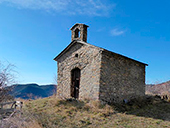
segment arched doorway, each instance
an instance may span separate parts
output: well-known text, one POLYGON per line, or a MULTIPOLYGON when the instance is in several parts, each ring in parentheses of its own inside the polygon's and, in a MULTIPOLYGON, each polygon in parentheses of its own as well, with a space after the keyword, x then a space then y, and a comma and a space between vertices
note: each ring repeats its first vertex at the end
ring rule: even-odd
POLYGON ((78 68, 76 68, 72 70, 71 73, 71 97, 72 97, 76 99, 78 99, 79 95, 79 91, 80 81, 80 69, 78 68))

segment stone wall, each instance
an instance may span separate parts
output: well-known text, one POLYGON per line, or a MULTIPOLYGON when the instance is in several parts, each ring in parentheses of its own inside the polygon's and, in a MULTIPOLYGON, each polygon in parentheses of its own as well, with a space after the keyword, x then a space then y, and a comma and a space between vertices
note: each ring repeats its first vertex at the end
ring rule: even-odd
POLYGON ((129 99, 140 96, 144 96, 145 94, 145 65, 143 64, 123 56, 111 52, 106 50, 103 50, 102 55, 101 71, 100 86, 100 94, 99 96, 100 100, 110 102, 122 102, 124 98, 125 99, 129 99))
POLYGON ((59 57, 57 61, 58 67, 58 81, 57 79, 58 84, 57 91, 57 95, 61 97, 70 98, 70 94, 71 78, 71 70, 77 67, 78 68, 81 70, 80 86, 79 93, 79 99, 88 98, 95 100, 98 100, 99 96, 99 85, 100 75, 101 57, 100 48, 87 44, 75 43, 74 45, 61 56, 59 57), (75 57, 75 54, 78 54, 78 57, 75 57))

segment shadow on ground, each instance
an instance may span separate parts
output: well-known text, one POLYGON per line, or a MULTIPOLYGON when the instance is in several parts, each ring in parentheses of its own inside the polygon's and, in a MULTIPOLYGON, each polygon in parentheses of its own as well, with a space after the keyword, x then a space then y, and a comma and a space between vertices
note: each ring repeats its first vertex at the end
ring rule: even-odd
POLYGON ((157 96, 148 96, 138 99, 134 99, 130 101, 126 104, 115 104, 113 105, 114 109, 115 109, 119 112, 137 116, 150 118, 159 119, 166 121, 170 121, 170 102, 164 101, 166 100, 161 99, 161 97, 157 96))

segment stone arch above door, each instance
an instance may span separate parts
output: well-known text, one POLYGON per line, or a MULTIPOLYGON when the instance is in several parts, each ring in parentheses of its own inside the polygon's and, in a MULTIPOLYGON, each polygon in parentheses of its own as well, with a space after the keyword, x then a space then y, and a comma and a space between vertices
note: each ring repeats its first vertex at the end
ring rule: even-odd
POLYGON ((76 68, 79 68, 81 70, 86 67, 86 64, 82 63, 77 63, 70 66, 70 71, 76 68))

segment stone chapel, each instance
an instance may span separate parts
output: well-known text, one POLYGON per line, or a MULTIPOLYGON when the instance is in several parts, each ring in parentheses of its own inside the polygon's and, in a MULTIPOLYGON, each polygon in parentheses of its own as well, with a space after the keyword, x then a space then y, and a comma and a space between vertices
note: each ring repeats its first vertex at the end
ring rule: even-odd
POLYGON ((71 39, 72 41, 59 55, 54 58, 55 61, 57 61, 58 70, 57 81, 58 86, 57 89, 57 95, 61 97, 69 98, 84 99, 98 100, 111 103, 117 102, 121 102, 125 99, 127 100, 141 96, 145 96, 145 68, 147 64, 138 61, 116 53, 107 50, 87 43, 87 30, 88 26, 84 24, 77 23, 71 28, 72 34, 71 39))

